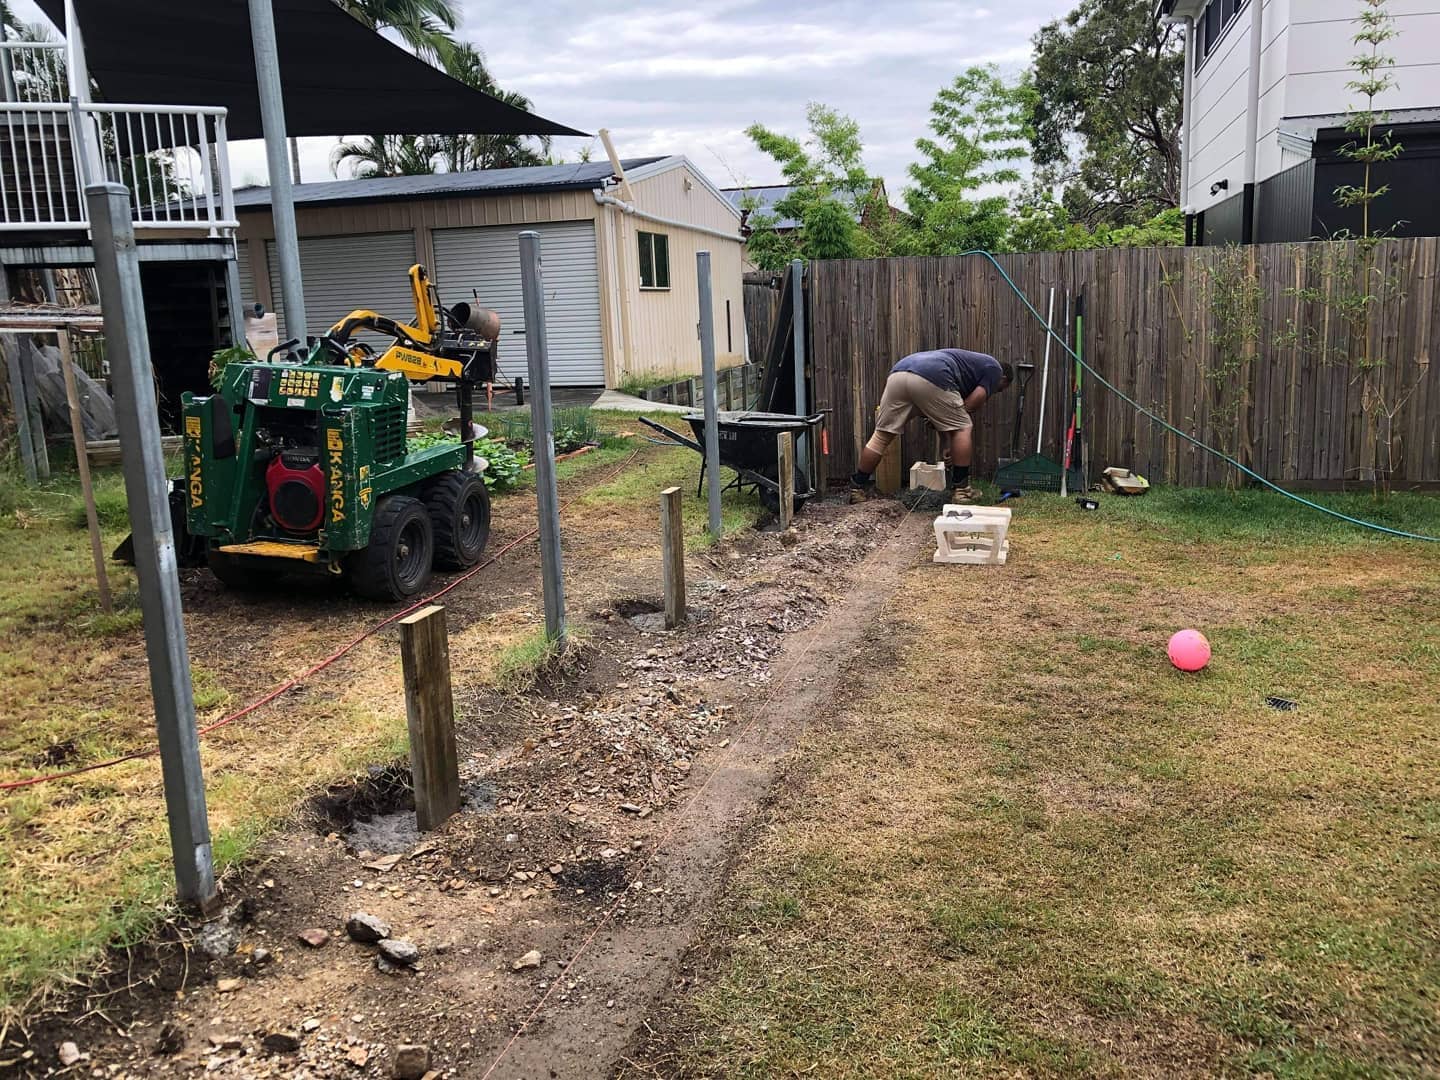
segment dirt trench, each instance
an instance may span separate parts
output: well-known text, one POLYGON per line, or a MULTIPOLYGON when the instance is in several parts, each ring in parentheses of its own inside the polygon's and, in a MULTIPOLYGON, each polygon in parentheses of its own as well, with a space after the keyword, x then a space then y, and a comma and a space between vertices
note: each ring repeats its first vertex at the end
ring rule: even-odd
MULTIPOLYGON (((844 671, 866 628, 926 546, 923 519, 892 503, 811 505, 789 535, 753 533, 689 561, 691 624, 663 633, 643 618, 657 574, 645 561, 596 568, 602 592, 587 587, 571 615, 587 628, 577 655, 528 694, 507 697, 457 681, 456 696, 468 806, 442 830, 423 839, 407 832, 403 784, 390 772, 333 792, 267 845, 263 857, 228 886, 232 905, 220 931, 231 935, 217 960, 200 955, 191 928, 179 932, 187 947, 151 945, 130 958, 125 985, 97 987, 105 1007, 94 1013, 95 993, 31 1031, 27 1075, 47 1075, 66 1039, 87 1056, 71 1068, 116 1078, 188 1075, 231 1077, 390 1077, 397 1045, 424 1044, 437 1076, 571 1078, 607 1076, 669 985, 798 735, 844 691, 844 671), (371 913, 419 949, 415 969, 377 967, 376 947, 347 940, 345 920, 358 909, 371 913), (330 941, 317 949, 299 943, 299 933, 325 929, 330 941)), ((509 584, 521 590, 536 570, 526 559, 509 584)))

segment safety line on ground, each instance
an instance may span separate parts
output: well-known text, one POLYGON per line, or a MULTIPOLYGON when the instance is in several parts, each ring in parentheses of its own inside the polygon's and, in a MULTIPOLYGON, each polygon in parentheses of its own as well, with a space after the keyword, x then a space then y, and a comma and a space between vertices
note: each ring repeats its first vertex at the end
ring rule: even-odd
MULTIPOLYGON (((605 912, 506 1043, 498 1055, 482 1075, 480 1080, 488 1080, 528 1028, 539 1016, 550 999, 603 929, 610 924, 637 882, 643 881, 648 870, 714 779, 730 761, 752 730, 766 715, 779 690, 788 683, 810 652, 820 635, 812 633, 811 638, 784 676, 772 682, 759 708, 732 739, 704 780, 689 799, 679 808, 637 870, 626 882, 616 899, 605 912)), ((887 550, 920 504, 918 500, 909 507, 879 551, 887 550)))
POLYGON ((1440 543, 1440 537, 1397 529, 1348 515, 1301 496, 1284 488, 1230 456, 1177 427, 1138 402, 1114 385, 1077 353, 1044 318, 992 253, 981 249, 962 252, 960 257, 977 256, 987 259, 1029 311, 1069 356, 1102 385, 1139 412, 1169 431, 1283 496, 1311 509, 1354 525, 1399 538, 1440 543))
MULTIPOLYGON (((197 730, 197 737, 201 737, 255 712, 329 667, 386 627, 446 595, 515 549, 538 535, 538 525, 507 544, 485 561, 472 568, 434 592, 383 619, 305 670, 278 685, 254 701, 216 721, 197 730)), ((0 791, 18 790, 54 780, 66 779, 133 761, 155 756, 160 752, 156 745, 100 762, 60 772, 0 783, 0 791)), ((563 502, 560 509, 607 483, 627 467, 639 454, 638 449, 601 480, 563 502)))

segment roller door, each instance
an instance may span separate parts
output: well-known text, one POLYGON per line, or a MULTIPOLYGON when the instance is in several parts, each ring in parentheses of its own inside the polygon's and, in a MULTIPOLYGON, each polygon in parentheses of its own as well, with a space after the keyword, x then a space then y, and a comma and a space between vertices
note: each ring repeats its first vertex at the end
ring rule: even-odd
MULTIPOLYGON (((407 270, 416 262, 413 232, 304 238, 299 241, 303 293, 309 334, 322 334, 352 310, 370 309, 403 323, 412 323, 415 315, 407 270)), ((285 317, 276 250, 273 241, 266 243, 270 277, 282 340, 291 335, 285 317)), ((390 341, 378 335, 363 335, 373 346, 390 341)))
POLYGON ((604 386, 605 377, 594 222, 589 220, 520 226, 497 226, 436 230, 433 235, 435 262, 434 275, 446 305, 472 300, 472 289, 482 306, 495 309, 503 319, 499 357, 501 372, 507 377, 525 374, 527 363, 518 241, 520 231, 530 229, 540 232, 551 381, 556 386, 604 386))

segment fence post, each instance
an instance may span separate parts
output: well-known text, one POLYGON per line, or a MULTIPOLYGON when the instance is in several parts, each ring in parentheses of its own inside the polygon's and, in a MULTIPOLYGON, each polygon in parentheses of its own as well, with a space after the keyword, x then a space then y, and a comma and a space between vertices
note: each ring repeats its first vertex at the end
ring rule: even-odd
POLYGON ((300 255, 287 144, 281 69, 272 0, 248 0, 248 6, 260 111, 266 152, 276 256, 284 305, 286 337, 300 339, 303 348, 307 335, 306 313, 302 288, 300 255))
POLYGON ((34 338, 20 339, 19 358, 19 367, 21 379, 21 391, 30 433, 32 460, 37 479, 42 482, 48 480, 51 474, 36 372, 34 338))
POLYGON ((29 417, 19 356, 21 338, 8 334, 0 335, 0 352, 5 356, 9 394, 13 409, 20 454, 27 483, 34 486, 38 481, 29 417))
POLYGON ((779 515, 779 527, 783 531, 789 528, 793 519, 794 505, 794 476, 795 472, 794 439, 792 432, 785 431, 777 436, 778 447, 779 515))
MULTIPOLYGON (((805 369, 806 332, 804 302, 804 261, 797 258, 791 262, 792 286, 792 313, 795 391, 795 414, 803 416, 808 414, 805 369)), ((807 442, 801 445, 798 452, 801 470, 808 475, 808 457, 811 452, 807 442)))
POLYGON ((699 299, 699 333, 702 362, 705 427, 705 461, 708 501, 708 526, 712 537, 718 540, 722 533, 721 500, 721 485, 719 450, 716 361, 714 335, 710 251, 698 251, 697 256, 697 280, 699 299))
POLYGON ((443 606, 432 605, 400 621, 400 631, 410 753, 418 829, 427 832, 439 827, 460 808, 460 793, 446 621, 443 606))
POLYGON ((72 357, 68 330, 60 329, 57 334, 62 369, 80 482, 102 610, 108 614, 114 610, 105 563, 102 542, 91 477, 78 390, 72 367, 72 357))
POLYGON ((531 395, 532 441, 535 463, 546 631, 547 638, 563 651, 565 634, 565 610, 551 396, 539 232, 527 229, 519 234, 519 242, 528 367, 531 395))
POLYGON ((167 481, 128 189, 118 184, 94 184, 86 188, 99 293, 104 314, 106 353, 111 371, 138 582, 178 896, 182 902, 208 907, 216 897, 211 841, 199 751, 187 641, 181 605, 167 481))
POLYGON ((672 630, 686 622, 686 595, 684 553, 684 535, 682 509, 682 489, 676 485, 661 491, 661 529, 662 533, 665 627, 672 630))

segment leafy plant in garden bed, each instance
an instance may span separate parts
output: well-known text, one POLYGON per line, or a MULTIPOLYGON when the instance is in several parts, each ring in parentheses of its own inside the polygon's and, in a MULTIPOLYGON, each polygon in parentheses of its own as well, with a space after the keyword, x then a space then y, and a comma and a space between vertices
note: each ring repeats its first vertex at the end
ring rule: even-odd
MULTIPOLYGON (((599 440, 598 427, 590 409, 585 407, 555 409, 552 415, 556 453, 572 452, 584 446, 596 444, 599 440)), ((503 430, 504 438, 509 442, 520 440, 533 446, 533 439, 530 416, 526 413, 517 413, 500 417, 497 422, 503 430)))
MULTIPOLYGON (((501 492, 510 490, 517 486, 523 470, 530 459, 529 451, 523 447, 515 448, 503 442, 488 438, 475 441, 475 454, 487 461, 488 467, 482 475, 487 487, 501 492)), ((413 436, 407 441, 407 451, 414 453, 439 445, 458 442, 457 438, 447 433, 424 433, 413 436)))

